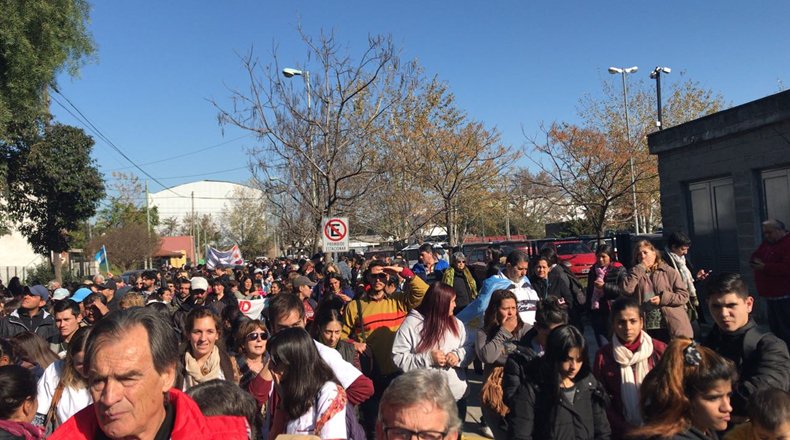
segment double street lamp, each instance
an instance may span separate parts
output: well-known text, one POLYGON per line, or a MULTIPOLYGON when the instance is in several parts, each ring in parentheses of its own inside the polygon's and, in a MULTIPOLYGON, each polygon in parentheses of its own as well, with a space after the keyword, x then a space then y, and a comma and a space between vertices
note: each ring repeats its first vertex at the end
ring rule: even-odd
POLYGON ((658 66, 650 74, 650 78, 656 80, 657 106, 657 125, 659 130, 663 130, 662 115, 661 84, 660 86, 661 74, 663 73, 668 74, 671 72, 671 68, 667 67, 662 67, 658 66))
MULTIPOLYGON (((638 68, 637 66, 627 67, 628 68, 609 67, 607 71, 611 74, 620 74, 622 78, 624 107, 625 117, 626 139, 629 150, 631 146, 628 110, 627 92, 626 75, 637 72, 638 68)), ((635 178, 633 158, 633 152, 632 150, 629 159, 631 178, 631 185, 633 204, 633 213, 635 233, 640 235, 639 221, 637 205, 637 201, 635 183, 635 178)))

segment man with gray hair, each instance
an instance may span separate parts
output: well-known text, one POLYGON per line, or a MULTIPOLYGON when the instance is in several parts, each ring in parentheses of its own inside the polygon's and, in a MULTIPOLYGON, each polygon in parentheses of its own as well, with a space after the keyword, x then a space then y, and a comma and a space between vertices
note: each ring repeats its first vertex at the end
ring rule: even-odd
POLYGON ((96 323, 88 339, 85 351, 84 366, 87 376, 88 388, 94 403, 79 412, 58 428, 50 438, 54 440, 121 439, 151 440, 156 439, 221 440, 247 440, 249 428, 245 418, 229 416, 204 417, 194 400, 173 387, 178 363, 178 340, 171 327, 160 315, 148 308, 132 308, 127 310, 113 312, 96 323))
POLYGON ((790 347, 790 235, 781 221, 774 219, 768 219, 762 223, 763 241, 751 257, 750 264, 754 272, 754 277, 758 294, 767 300, 769 325, 771 332, 783 340, 790 347))
POLYGON ((416 436, 419 440, 458 440, 462 422, 459 417, 455 399, 449 389, 445 375, 438 371, 426 369, 419 369, 404 374, 395 379, 385 391, 381 399, 376 427, 376 439, 381 440, 410 440, 416 436))

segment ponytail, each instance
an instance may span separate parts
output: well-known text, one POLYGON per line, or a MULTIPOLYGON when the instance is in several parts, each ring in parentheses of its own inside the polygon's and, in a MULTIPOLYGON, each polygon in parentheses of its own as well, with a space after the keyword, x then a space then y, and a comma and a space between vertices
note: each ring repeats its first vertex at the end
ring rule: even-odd
POLYGON ((690 413, 691 399, 710 390, 721 380, 730 381, 734 380, 736 373, 732 363, 706 347, 696 345, 691 339, 678 338, 671 341, 658 364, 645 376, 640 393, 640 405, 645 425, 629 434, 636 438, 671 437, 691 427, 690 413))

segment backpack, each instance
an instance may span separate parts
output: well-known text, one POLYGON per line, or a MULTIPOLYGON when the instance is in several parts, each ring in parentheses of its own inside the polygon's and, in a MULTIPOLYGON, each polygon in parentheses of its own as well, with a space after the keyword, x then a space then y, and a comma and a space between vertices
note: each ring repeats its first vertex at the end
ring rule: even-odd
POLYGON ((586 305, 586 293, 584 288, 578 279, 570 270, 565 264, 559 264, 562 269, 568 278, 570 287, 571 293, 574 299, 574 306, 579 305, 586 305))

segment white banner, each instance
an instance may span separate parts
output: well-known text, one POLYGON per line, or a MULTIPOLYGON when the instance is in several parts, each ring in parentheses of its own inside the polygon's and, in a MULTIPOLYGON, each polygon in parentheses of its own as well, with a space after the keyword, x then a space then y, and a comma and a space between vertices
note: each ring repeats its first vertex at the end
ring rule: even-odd
POLYGON ((251 319, 260 319, 263 310, 266 303, 266 299, 260 298, 261 299, 246 300, 246 299, 238 301, 240 311, 246 316, 251 319))

